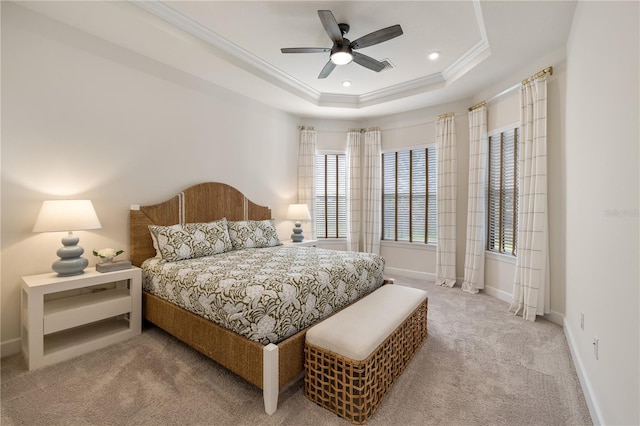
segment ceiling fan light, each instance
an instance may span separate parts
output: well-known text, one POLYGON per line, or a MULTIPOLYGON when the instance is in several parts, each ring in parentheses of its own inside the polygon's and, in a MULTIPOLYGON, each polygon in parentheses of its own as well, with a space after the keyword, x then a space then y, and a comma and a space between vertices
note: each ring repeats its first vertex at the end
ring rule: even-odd
POLYGON ((330 57, 331 60, 334 64, 339 65, 344 65, 350 63, 353 59, 353 57, 351 53, 344 51, 337 51, 333 53, 332 53, 330 57))

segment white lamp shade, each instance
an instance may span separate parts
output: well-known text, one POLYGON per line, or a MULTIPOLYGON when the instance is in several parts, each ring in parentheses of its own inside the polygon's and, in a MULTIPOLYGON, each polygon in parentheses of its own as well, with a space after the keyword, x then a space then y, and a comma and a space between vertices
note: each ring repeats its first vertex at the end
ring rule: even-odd
POLYGON ((101 225, 91 201, 89 200, 48 200, 43 203, 32 232, 46 232, 69 231, 79 230, 100 229, 101 225))
POLYGON ((311 218, 310 212, 307 204, 290 204, 288 210, 287 215, 287 219, 294 220, 310 220, 311 218))

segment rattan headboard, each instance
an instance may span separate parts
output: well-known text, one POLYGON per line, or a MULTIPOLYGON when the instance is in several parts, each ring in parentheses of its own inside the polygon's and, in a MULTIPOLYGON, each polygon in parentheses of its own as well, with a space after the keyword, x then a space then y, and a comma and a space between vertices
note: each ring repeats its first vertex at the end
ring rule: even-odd
POLYGON ((148 227, 152 224, 165 226, 181 223, 208 222, 225 217, 229 220, 263 220, 272 218, 270 208, 255 204, 249 200, 238 190, 224 183, 208 182, 192 186, 167 201, 158 204, 147 206, 141 206, 137 209, 131 208, 130 213, 130 259, 133 265, 140 266, 143 261, 156 255, 148 227))

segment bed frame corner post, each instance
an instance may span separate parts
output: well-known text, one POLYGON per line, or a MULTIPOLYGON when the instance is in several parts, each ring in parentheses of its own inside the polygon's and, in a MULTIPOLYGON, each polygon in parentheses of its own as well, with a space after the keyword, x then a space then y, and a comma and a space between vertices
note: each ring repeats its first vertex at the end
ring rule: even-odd
POLYGON ((274 414, 277 408, 279 392, 279 359, 278 346, 271 343, 264 347, 263 352, 263 395, 265 411, 268 415, 274 414))

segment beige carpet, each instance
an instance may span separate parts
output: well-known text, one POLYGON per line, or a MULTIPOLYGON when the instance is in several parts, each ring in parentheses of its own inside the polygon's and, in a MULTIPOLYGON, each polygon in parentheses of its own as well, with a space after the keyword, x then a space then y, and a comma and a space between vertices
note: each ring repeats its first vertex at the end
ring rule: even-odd
MULTIPOLYGON (((396 284, 425 288, 429 295, 429 336, 368 424, 373 425, 574 425, 592 424, 561 327, 544 320, 527 322, 507 312, 507 304, 484 294, 470 295, 457 288, 441 288, 430 283, 396 277, 396 284)), ((20 354, 1 360, 1 425, 256 425, 345 425, 349 423, 308 401, 303 394, 301 380, 281 393, 278 411, 271 417, 263 412, 261 391, 154 327, 147 327, 140 337, 52 366, 29 372, 20 354)))

